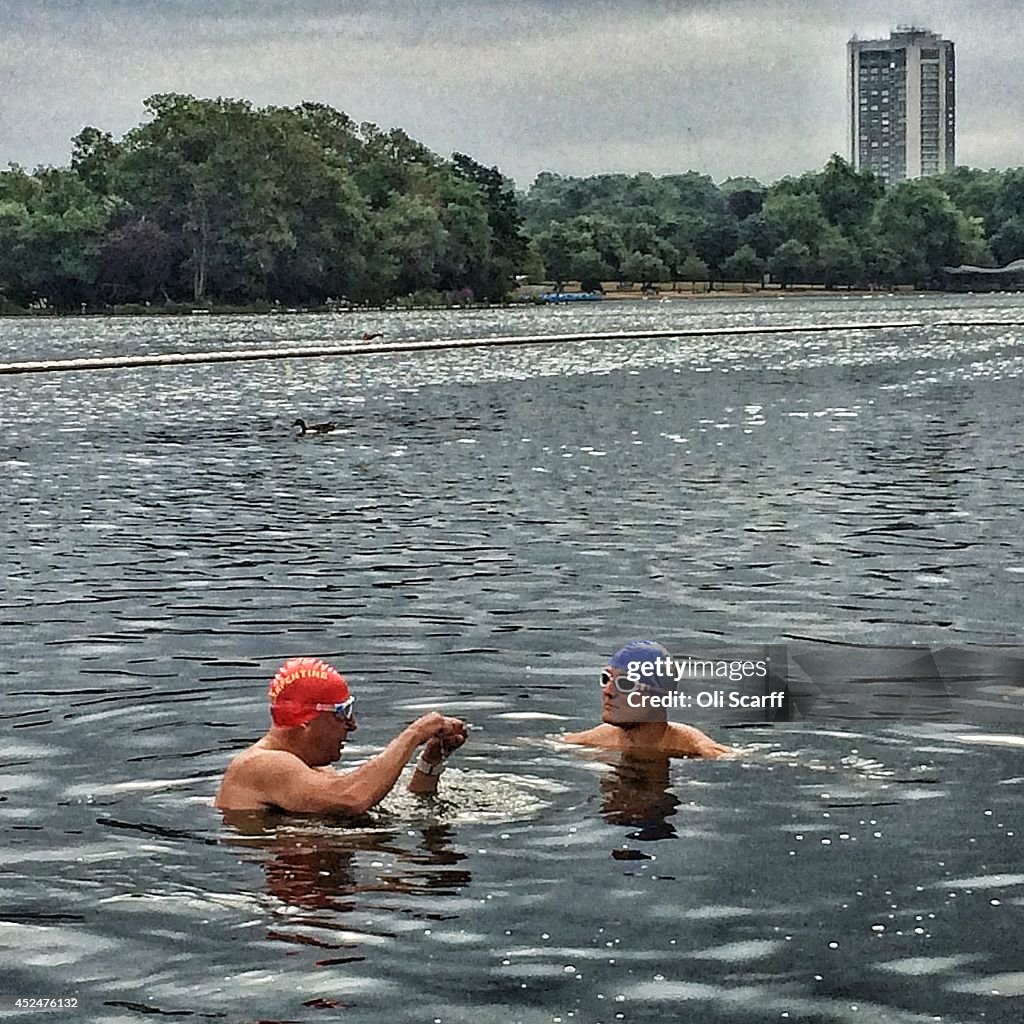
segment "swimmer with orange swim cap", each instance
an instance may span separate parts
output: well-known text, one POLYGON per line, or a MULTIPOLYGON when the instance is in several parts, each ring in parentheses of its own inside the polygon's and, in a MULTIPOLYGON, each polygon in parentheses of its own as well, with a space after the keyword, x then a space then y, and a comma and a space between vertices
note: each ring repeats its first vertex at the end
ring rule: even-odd
POLYGON ((694 727, 668 721, 663 702, 629 700, 629 695, 635 691, 653 695, 663 695, 676 687, 669 670, 672 658, 666 648, 651 640, 634 640, 615 653, 601 673, 602 724, 580 733, 566 734, 562 737, 566 742, 641 755, 706 757, 714 758, 731 752, 731 748, 718 743, 694 727))
POLYGON ((363 813, 390 793, 414 749, 424 747, 409 785, 410 792, 435 793, 445 758, 466 740, 466 726, 461 720, 434 713, 424 715, 400 732, 380 753, 353 771, 341 774, 326 767, 339 760, 347 735, 357 729, 353 697, 343 676, 325 661, 303 657, 286 662, 272 680, 268 691, 272 726, 262 738, 235 757, 229 765, 214 802, 222 810, 254 810, 275 807, 292 812, 320 812, 363 813))

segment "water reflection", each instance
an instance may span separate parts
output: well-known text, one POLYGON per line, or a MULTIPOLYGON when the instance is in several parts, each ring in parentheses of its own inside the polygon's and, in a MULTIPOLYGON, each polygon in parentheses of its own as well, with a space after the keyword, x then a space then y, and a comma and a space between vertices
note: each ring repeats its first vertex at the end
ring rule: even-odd
POLYGON ((450 824, 431 824, 401 832, 393 829, 342 828, 335 823, 304 822, 295 825, 295 818, 269 812, 231 811, 223 813, 226 827, 231 831, 221 839, 224 844, 248 851, 242 859, 263 865, 268 893, 285 904, 306 909, 349 912, 360 908, 359 894, 376 893, 427 895, 453 895, 472 880, 469 871, 455 868, 467 856, 453 847, 454 834, 450 824))
POLYGON ((675 814, 680 802, 678 798, 669 788, 669 758, 643 758, 632 755, 623 755, 620 761, 600 777, 599 783, 602 799, 602 815, 607 824, 635 827, 637 831, 630 833, 628 838, 640 841, 649 841, 677 837, 676 828, 668 819, 675 814))

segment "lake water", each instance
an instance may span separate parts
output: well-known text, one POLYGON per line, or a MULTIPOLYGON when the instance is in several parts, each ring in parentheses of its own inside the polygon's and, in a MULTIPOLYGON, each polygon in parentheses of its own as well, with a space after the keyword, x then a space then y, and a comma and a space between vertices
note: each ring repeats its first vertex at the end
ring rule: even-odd
POLYGON ((15 1018, 14 997, 78 998, 78 1009, 36 1011, 30 1019, 271 1021, 608 1023, 670 1021, 1019 1022, 1024 993, 1020 698, 1003 690, 996 720, 822 716, 738 730, 694 714, 687 719, 745 751, 736 761, 624 763, 544 738, 598 720, 598 671, 611 651, 634 636, 681 642, 995 646, 1019 641, 1024 590, 1023 299, 1015 296, 657 302, 565 308, 323 317, 0 320, 0 361, 336 341, 383 329, 388 340, 540 333, 886 321, 926 323, 883 330, 569 344, 1 378, 4 557, 0 792, 0 1014, 15 1018), (266 728, 265 686, 279 662, 312 653, 336 663, 359 696, 360 729, 341 766, 370 755, 424 708, 441 707, 477 725, 433 802, 399 794, 358 823, 253 814, 222 820, 210 802, 225 763, 266 728), (336 433, 297 440, 289 425, 296 416, 337 421, 336 433), (950 320, 1004 320, 1003 326, 943 327, 950 320))

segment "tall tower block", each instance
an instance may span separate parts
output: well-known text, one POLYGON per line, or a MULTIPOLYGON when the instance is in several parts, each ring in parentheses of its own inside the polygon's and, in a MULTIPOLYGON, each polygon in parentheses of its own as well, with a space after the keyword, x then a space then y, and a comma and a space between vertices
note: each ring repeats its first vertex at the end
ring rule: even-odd
POLYGON ((955 44, 930 31, 903 26, 890 34, 889 40, 850 40, 848 47, 848 86, 851 163, 858 168, 872 170, 889 183, 952 170, 955 165, 955 44))

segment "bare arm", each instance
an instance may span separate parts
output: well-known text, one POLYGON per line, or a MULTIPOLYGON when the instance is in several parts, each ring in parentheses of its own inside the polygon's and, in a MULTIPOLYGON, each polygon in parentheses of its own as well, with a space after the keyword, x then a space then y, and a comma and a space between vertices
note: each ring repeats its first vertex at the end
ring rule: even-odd
POLYGON ((443 727, 444 719, 437 713, 423 716, 405 729, 387 745, 383 751, 355 770, 342 774, 314 770, 292 754, 282 751, 264 751, 253 766, 252 785, 264 801, 289 811, 304 812, 333 811, 352 814, 363 813, 381 800, 393 787, 413 751, 443 727))

